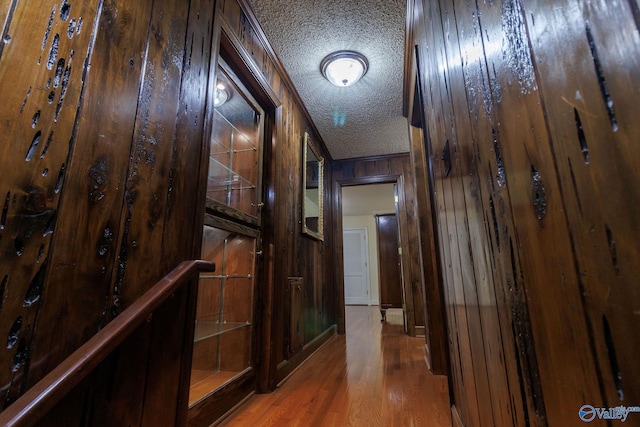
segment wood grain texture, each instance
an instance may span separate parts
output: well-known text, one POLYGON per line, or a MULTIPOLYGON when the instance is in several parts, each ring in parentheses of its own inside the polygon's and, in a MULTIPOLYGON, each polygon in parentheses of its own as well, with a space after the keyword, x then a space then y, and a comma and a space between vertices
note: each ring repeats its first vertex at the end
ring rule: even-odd
MULTIPOLYGON (((160 280, 120 316, 106 326, 86 343, 29 390, 10 408, 0 413, 0 421, 5 425, 32 425, 40 422, 51 408, 89 374, 115 350, 123 340, 130 339, 131 333, 147 320, 173 293, 187 282, 195 274, 201 271, 214 271, 216 266, 212 263, 197 261, 185 261, 160 280)), ((59 423, 60 419, 53 422, 59 423)))
MULTIPOLYGON (((0 244, 3 252, 0 321, 11 347, 2 359, 1 388, 6 405, 132 302, 158 277, 178 262, 199 253, 204 208, 205 162, 213 112, 206 99, 212 99, 223 22, 230 38, 239 43, 234 50, 245 68, 267 117, 268 145, 264 174, 265 226, 269 229, 260 245, 271 252, 257 268, 267 285, 259 290, 262 339, 254 352, 261 365, 261 389, 273 387, 331 332, 337 310, 332 268, 325 258, 335 243, 330 237, 324 243, 301 236, 299 176, 302 133, 309 131, 330 165, 330 158, 309 116, 245 2, 204 0, 156 2, 150 0, 127 5, 117 0, 91 1, 80 0, 48 3, 42 7, 28 7, 26 2, 1 2, 4 41, 0 55, 1 89, 5 95, 5 135, 22 144, 1 145, 3 165, 9 165, 0 187, 0 244), (304 314, 304 351, 283 369, 278 368, 287 361, 284 322, 278 309, 286 300, 279 284, 287 276, 302 276, 307 287, 300 311, 304 314), (302 254, 315 260, 306 265, 302 254)), ((153 425, 168 419, 185 420, 190 361, 195 292, 175 294, 175 298, 118 350, 73 396, 85 395, 83 400, 68 399, 57 413, 93 414, 107 423, 153 425), (125 404, 124 396, 147 405, 125 404)), ((236 398, 255 389, 255 371, 222 400, 231 406, 236 398)), ((327 192, 326 224, 332 225, 331 194, 327 192)), ((202 420, 223 409, 198 412, 193 419, 202 420)))
MULTIPOLYGON (((129 5, 116 1, 65 1, 44 3, 35 7, 24 2, 2 2, 5 39, 0 62, 1 91, 8 92, 5 116, 16 141, 24 140, 24 147, 10 151, 4 143, 0 159, 15 172, 3 175, 1 245, 10 245, 16 256, 3 257, 2 267, 22 274, 1 274, 4 305, 0 312, 2 328, 14 328, 16 357, 1 357, 2 363, 16 365, 15 373, 2 379, 3 402, 8 404, 147 290, 156 280, 184 259, 193 258, 194 212, 197 178, 191 171, 194 160, 180 164, 174 155, 180 150, 189 151, 195 160, 201 156, 202 111, 193 114, 201 119, 180 115, 180 97, 188 92, 191 106, 204 109, 204 96, 198 103, 192 95, 206 92, 207 73, 199 71, 190 88, 175 83, 183 77, 188 13, 189 3, 144 1, 129 5), (171 209, 177 183, 184 183, 185 191, 176 199, 187 208, 171 209), (191 132, 195 146, 180 138, 191 132)), ((110 423, 155 424, 154 417, 173 418, 182 401, 178 396, 183 347, 174 345, 185 333, 185 294, 177 293, 175 299, 157 313, 154 321, 146 324, 80 388, 81 401, 66 400, 61 411, 79 417, 88 410, 110 423), (124 404, 119 392, 129 399, 148 402, 146 416, 141 405, 124 404)), ((0 372, 12 372, 14 366, 6 365, 0 372)))
POLYGON ((398 222, 396 214, 379 214, 375 215, 376 225, 378 256, 380 260, 378 266, 380 289, 379 301, 381 310, 389 308, 402 308, 403 303, 402 298, 402 277, 400 267, 400 255, 398 254, 399 242, 398 222))
MULTIPOLYGON (((444 310, 444 292, 439 264, 440 251, 436 248, 437 235, 438 231, 434 223, 435 212, 432 208, 433 191, 427 169, 425 148, 424 117, 418 117, 421 127, 411 126, 411 161, 415 171, 414 175, 419 225, 422 273, 424 284, 425 342, 429 366, 433 373, 440 375, 448 375, 447 357, 448 349, 446 341, 446 320, 444 310)), ((411 102, 412 106, 420 102, 418 96, 411 102)), ((417 88, 420 83, 416 81, 417 88)), ((421 110, 418 114, 423 116, 421 110)))
MULTIPOLYGON (((9 18, 5 24, 5 32, 12 42, 4 45, 0 62, 0 92, 5 100, 1 108, 4 119, 1 125, 3 136, 12 144, 2 144, 0 155, 2 162, 0 238, 2 261, 0 268, 0 284, 3 302, 0 317, 3 336, 16 338, 9 340, 4 356, 0 358, 0 385, 5 403, 13 400, 27 388, 30 359, 29 352, 43 343, 34 341, 36 322, 42 311, 42 297, 48 287, 46 277, 50 270, 53 233, 60 213, 61 195, 69 158, 75 139, 74 125, 78 118, 78 106, 83 88, 84 61, 89 57, 98 2, 87 2, 72 10, 72 18, 60 14, 57 2, 49 2, 41 7, 31 8, 26 3, 14 4, 3 3, 5 16, 9 18), (77 26, 68 37, 70 21, 76 22, 80 17, 87 26, 77 34, 77 26)), ((66 287, 63 281, 57 287, 66 287)))
MULTIPOLYGON (((636 188, 638 156, 637 146, 628 139, 639 133, 634 120, 620 118, 632 114, 637 97, 637 55, 633 54, 638 48, 637 3, 521 1, 475 2, 456 0, 414 3, 414 32, 419 62, 418 77, 423 93, 428 173, 435 183, 436 220, 447 304, 452 387, 456 411, 464 425, 575 425, 581 405, 614 406, 637 396, 636 379, 638 335, 633 332, 637 310, 636 287, 631 287, 632 262, 624 274, 620 256, 637 259, 637 239, 623 236, 637 236, 638 192, 636 188)), ((420 148, 414 143, 413 154, 420 156, 420 148)))
POLYGON ((348 306, 346 310, 347 322, 347 335, 333 338, 313 355, 272 394, 254 396, 218 424, 222 426, 269 426, 292 425, 323 426, 405 426, 409 425, 432 426, 451 426, 446 377, 430 375, 424 360, 424 342, 421 338, 409 337, 404 333, 402 311, 389 309, 388 322, 381 324, 377 307, 348 306))

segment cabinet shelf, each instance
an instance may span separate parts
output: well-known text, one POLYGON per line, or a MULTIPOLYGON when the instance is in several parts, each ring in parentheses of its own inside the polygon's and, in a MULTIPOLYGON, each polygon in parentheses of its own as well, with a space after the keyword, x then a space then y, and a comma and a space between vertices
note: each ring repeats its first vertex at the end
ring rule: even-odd
POLYGON ((205 279, 251 279, 252 275, 251 274, 245 275, 217 275, 205 274, 201 274, 198 278, 205 279))
MULTIPOLYGON (((216 159, 210 156, 209 161, 209 167, 208 182, 215 187, 220 187, 220 190, 237 189, 255 189, 256 185, 235 171, 216 159)), ((209 186, 207 191, 212 191, 216 189, 209 186)))
POLYGON ((249 322, 196 322, 194 338, 194 342, 200 341, 217 336, 238 329, 248 327, 252 324, 249 322))
POLYGON ((213 139, 215 143, 222 147, 225 153, 231 151, 235 152, 240 151, 257 151, 256 145, 241 131, 234 125, 221 113, 217 110, 214 110, 215 119, 221 119, 224 125, 228 126, 231 131, 233 131, 234 136, 242 139, 245 145, 249 144, 247 145, 251 148, 240 150, 234 149, 233 143, 227 144, 215 137, 213 139))

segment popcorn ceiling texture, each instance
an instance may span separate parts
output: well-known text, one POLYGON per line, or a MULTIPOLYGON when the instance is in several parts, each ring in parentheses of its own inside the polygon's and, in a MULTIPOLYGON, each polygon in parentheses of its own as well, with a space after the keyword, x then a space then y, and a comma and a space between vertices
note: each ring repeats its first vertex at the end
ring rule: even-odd
POLYGON ((298 91, 333 158, 338 159, 409 152, 407 120, 402 115, 404 44, 406 4, 405 0, 248 0, 274 50, 279 57, 298 91), (349 88, 339 88, 332 85, 320 73, 320 63, 325 56, 335 51, 345 49, 357 51, 365 55, 369 62, 369 72, 358 82, 349 88))

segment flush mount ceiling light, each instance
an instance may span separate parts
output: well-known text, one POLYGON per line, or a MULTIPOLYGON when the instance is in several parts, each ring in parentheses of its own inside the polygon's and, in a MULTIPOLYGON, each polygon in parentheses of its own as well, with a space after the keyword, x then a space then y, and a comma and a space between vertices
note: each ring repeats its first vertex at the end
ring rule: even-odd
POLYGON ((361 54, 355 51, 341 50, 330 54, 323 59, 320 66, 323 76, 333 84, 339 87, 346 87, 352 85, 365 75, 368 69, 368 60, 361 54))
POLYGON ((219 83, 218 83, 216 87, 216 89, 214 101, 214 107, 218 107, 225 103, 230 97, 230 94, 223 84, 219 83))

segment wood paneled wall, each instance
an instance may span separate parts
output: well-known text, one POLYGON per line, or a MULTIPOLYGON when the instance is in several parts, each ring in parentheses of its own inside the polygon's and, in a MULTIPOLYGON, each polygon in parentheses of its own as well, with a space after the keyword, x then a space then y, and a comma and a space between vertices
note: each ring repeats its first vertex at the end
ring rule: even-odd
MULTIPOLYGON (((310 132, 331 165, 330 158, 301 103, 243 0, 200 0, 183 1, 65 0, 34 2, 0 1, 3 40, 0 46, 1 131, 0 158, 0 335, 9 338, 0 358, 0 391, 5 407, 26 390, 182 260, 198 257, 204 205, 204 161, 210 127, 207 99, 212 97, 213 73, 222 30, 240 46, 238 53, 273 106, 264 166, 263 262, 259 265, 260 294, 259 351, 260 389, 269 390, 330 332, 335 321, 335 295, 330 262, 324 258, 334 243, 329 232, 323 243, 300 234, 302 134, 310 132), (305 349, 294 363, 288 363, 285 308, 291 298, 284 293, 288 276, 303 276, 305 287, 305 349)), ((58 412, 65 417, 50 417, 52 424, 165 425, 171 420, 186 420, 187 384, 194 305, 193 294, 179 293, 105 362, 58 412)), ((327 230, 333 230, 330 198, 327 194, 325 220, 327 230)))
MULTIPOLYGON (((416 46, 414 60, 424 119, 424 140, 412 133, 417 168, 427 165, 433 191, 422 181, 417 191, 426 192, 433 201, 446 304, 453 402, 456 413, 466 426, 547 425, 556 426, 583 425, 577 413, 584 404, 596 407, 637 406, 640 401, 639 328, 640 222, 640 144, 640 126, 634 106, 640 101, 640 39, 637 2, 558 0, 506 0, 475 2, 466 0, 409 1, 412 43, 409 52, 416 46), (416 146, 419 142, 425 146, 426 158, 416 146)), ((640 414, 631 413, 625 423, 640 426, 640 414)))
MULTIPOLYGON (((1 132, 0 159, 2 163, 0 239, 0 328, 9 341, 0 358, 0 388, 4 405, 9 404, 182 260, 194 257, 199 219, 197 170, 201 154, 213 11, 211 2, 183 2, 62 0, 41 2, 9 1, 0 2, 3 42, 0 51, 1 132)), ((180 387, 185 327, 186 292, 181 292, 116 352, 65 411, 64 423, 70 425, 92 415, 111 425, 157 425, 176 417, 181 398, 180 387)))
POLYGON ((292 84, 272 50, 264 34, 246 2, 242 0, 221 0, 222 29, 239 40, 244 48, 242 55, 249 59, 249 65, 263 81, 263 85, 279 99, 280 105, 276 110, 271 145, 266 149, 268 162, 267 181, 264 196, 267 222, 264 227, 263 238, 265 254, 263 299, 261 303, 263 311, 263 325, 268 325, 263 335, 261 350, 262 360, 270 362, 263 365, 262 391, 272 389, 326 338, 326 334, 336 322, 336 297, 331 260, 327 259, 333 248, 333 221, 330 192, 326 191, 324 202, 324 242, 302 234, 302 155, 304 133, 308 132, 325 159, 325 189, 331 178, 331 158, 292 84), (299 353, 293 352, 290 345, 291 311, 304 313, 304 345, 299 353), (292 298, 288 277, 302 277, 304 297, 292 298), (291 307, 291 300, 305 302, 303 307, 291 307))

